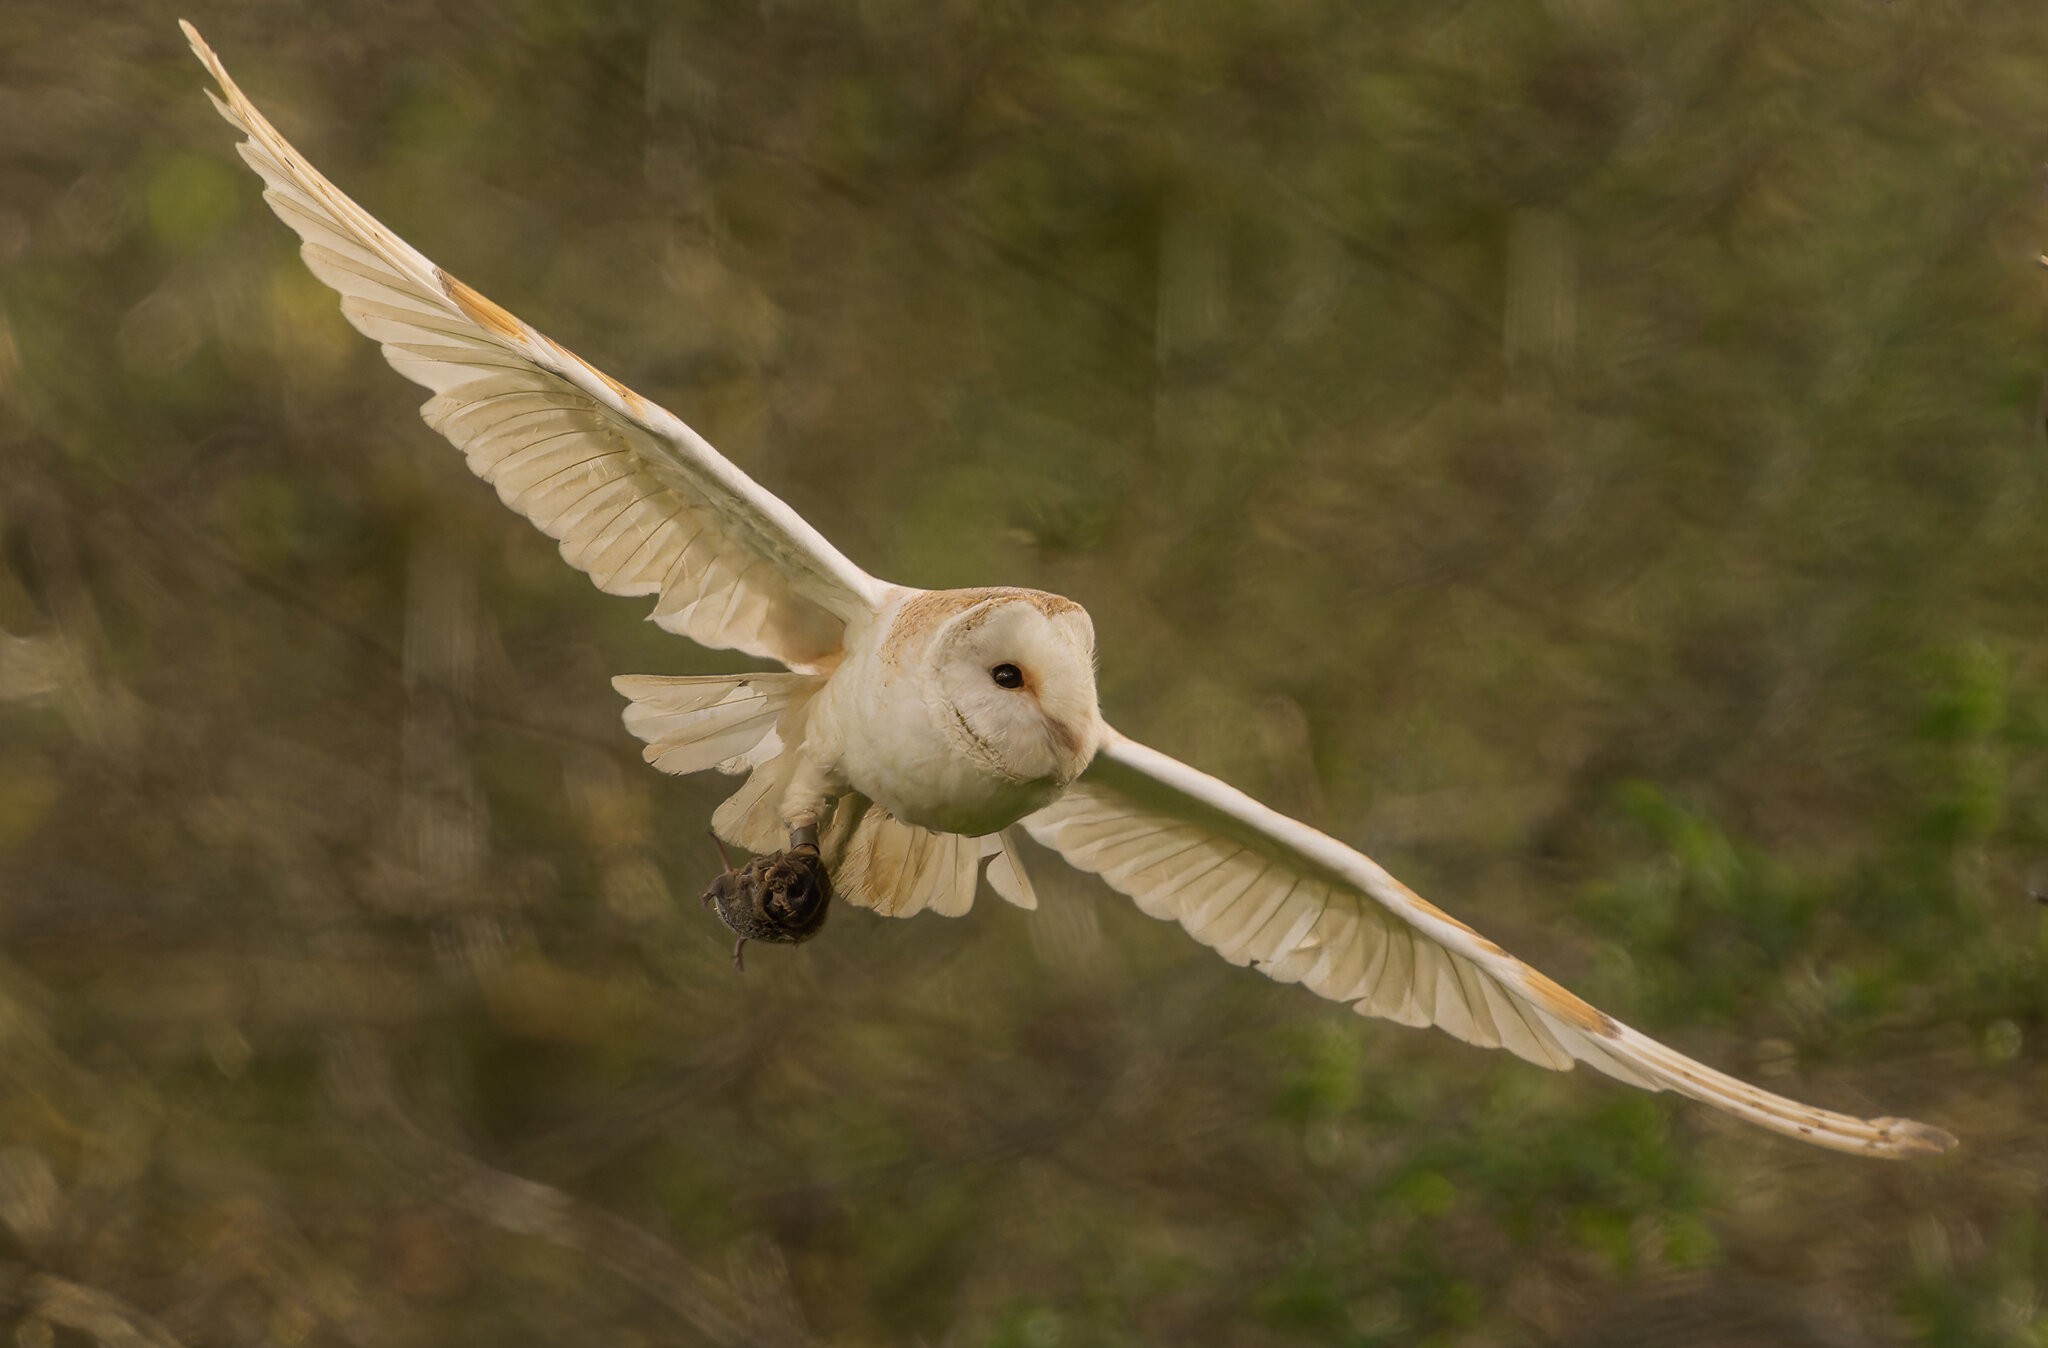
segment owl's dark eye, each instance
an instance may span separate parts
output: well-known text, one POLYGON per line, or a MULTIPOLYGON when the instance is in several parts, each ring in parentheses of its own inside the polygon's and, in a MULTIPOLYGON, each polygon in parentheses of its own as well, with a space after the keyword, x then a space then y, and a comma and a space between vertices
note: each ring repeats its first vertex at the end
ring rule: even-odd
POLYGON ((1001 688, 1015 690, 1023 685, 1023 673, 1015 664, 1003 663, 995 666, 990 670, 991 679, 1001 688))

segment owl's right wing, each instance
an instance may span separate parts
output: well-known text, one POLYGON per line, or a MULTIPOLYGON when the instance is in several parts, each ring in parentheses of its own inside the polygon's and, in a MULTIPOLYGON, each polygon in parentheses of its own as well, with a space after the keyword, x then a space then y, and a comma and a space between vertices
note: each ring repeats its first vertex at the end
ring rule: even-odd
POLYGON ((846 628, 875 614, 890 588, 855 566, 782 501, 755 483, 677 417, 618 383, 432 263, 335 188, 296 151, 246 98, 190 23, 180 22, 189 42, 226 96, 214 100, 224 117, 248 136, 238 150, 267 183, 266 201, 303 240, 301 255, 315 276, 339 293, 347 321, 379 343, 394 369, 435 393, 422 407, 423 418, 464 451, 471 469, 496 487, 501 499, 559 542, 562 555, 609 594, 657 596, 653 621, 706 646, 734 649, 809 672, 828 666, 842 647, 846 628))
POLYGON ((1366 856, 1338 841, 1260 804, 1228 784, 1111 731, 1093 763, 1059 800, 1023 821, 1033 838, 1130 897, 1151 917, 1170 918, 1229 960, 1350 1005, 1358 1012, 1416 1026, 1434 1025, 1474 1045, 1503 1048, 1550 1069, 1568 1069, 1579 1062, 1645 1090, 1678 1092, 1785 1135, 1836 1150, 1887 1158, 1939 1153, 1955 1143, 1942 1129, 1901 1118, 1862 1119, 1797 1103, 1718 1072, 1613 1019, 1418 896, 1366 856))

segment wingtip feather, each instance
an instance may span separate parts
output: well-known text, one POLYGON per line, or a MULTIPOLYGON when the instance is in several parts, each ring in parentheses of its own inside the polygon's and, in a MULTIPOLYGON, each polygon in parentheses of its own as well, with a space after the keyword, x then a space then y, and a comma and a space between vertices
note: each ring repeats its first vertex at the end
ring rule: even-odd
POLYGON ((1939 1155, 1955 1149, 1960 1140, 1946 1129, 1912 1120, 1886 1117, 1870 1121, 1890 1143, 1891 1149, 1888 1154, 1900 1157, 1939 1155))
POLYGON ((188 20, 180 17, 178 24, 195 55, 215 79, 225 88, 232 87, 222 62, 194 25, 188 20))

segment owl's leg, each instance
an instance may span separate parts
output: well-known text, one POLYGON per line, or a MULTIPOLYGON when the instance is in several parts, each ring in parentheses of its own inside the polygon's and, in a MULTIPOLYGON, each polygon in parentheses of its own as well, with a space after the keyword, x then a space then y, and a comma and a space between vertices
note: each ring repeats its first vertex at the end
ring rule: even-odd
POLYGON ((791 834, 791 849, 806 845, 799 835, 808 832, 808 846, 817 847, 819 830, 831 816, 836 800, 850 789, 849 785, 807 753, 802 753, 778 805, 778 814, 783 825, 791 834))

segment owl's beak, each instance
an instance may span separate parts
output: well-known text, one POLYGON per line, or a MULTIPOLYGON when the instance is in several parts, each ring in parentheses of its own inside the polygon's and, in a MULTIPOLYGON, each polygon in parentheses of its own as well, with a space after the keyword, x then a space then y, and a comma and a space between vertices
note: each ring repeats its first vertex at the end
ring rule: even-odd
POLYGON ((1048 726, 1053 736, 1068 756, 1078 756, 1082 753, 1085 741, 1082 733, 1061 721, 1048 718, 1048 726))
POLYGON ((1096 723, 1094 718, 1078 727, 1063 720, 1049 716, 1045 719, 1047 729, 1059 751, 1061 769, 1058 779, 1062 786, 1079 777, 1092 760, 1100 741, 1100 736, 1092 733, 1096 723))

